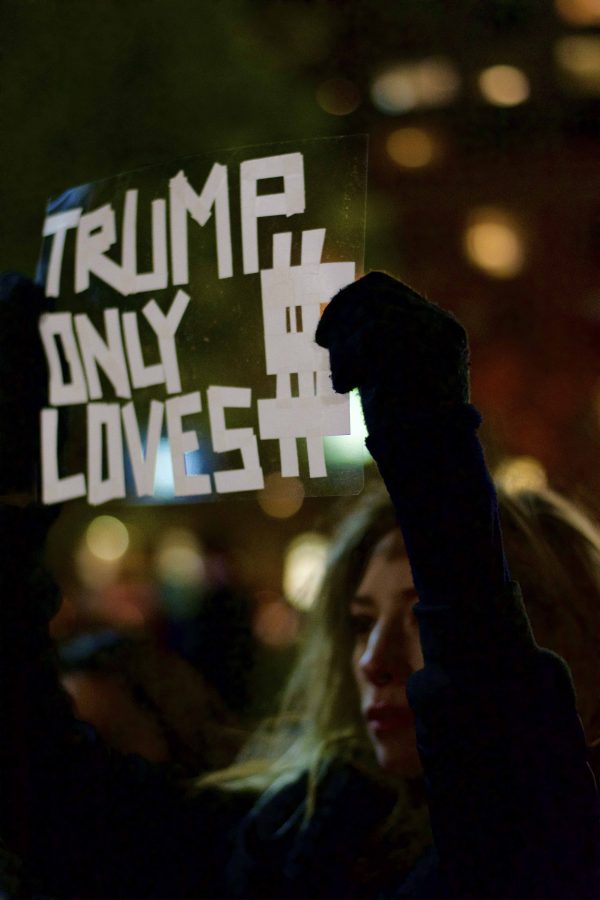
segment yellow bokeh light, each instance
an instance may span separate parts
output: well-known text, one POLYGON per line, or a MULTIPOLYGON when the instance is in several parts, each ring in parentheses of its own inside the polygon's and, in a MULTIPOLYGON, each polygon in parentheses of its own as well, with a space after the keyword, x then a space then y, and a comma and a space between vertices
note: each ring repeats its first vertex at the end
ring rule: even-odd
POLYGON ((600 92, 600 37, 593 35, 572 35, 560 39, 555 46, 555 58, 558 65, 564 74, 576 87, 585 92, 594 93, 600 92))
POLYGON ((97 558, 105 562, 113 562, 121 558, 125 553, 129 545, 129 534, 125 525, 117 518, 107 515, 102 515, 95 518, 89 525, 86 531, 86 545, 90 552, 97 558))
POLYGON ((498 106, 509 107, 518 105, 526 101, 530 95, 530 87, 528 78, 523 71, 516 67, 508 65, 494 65, 482 71, 478 79, 479 88, 483 96, 488 102, 498 106))
POLYGON ((503 460, 495 470, 494 475, 496 482, 508 492, 513 493, 523 490, 537 490, 547 487, 548 481, 546 472, 543 465, 536 458, 529 456, 519 456, 503 460))
POLYGON ((283 477, 278 473, 272 473, 266 477, 264 489, 257 495, 258 503, 263 511, 268 515, 274 518, 289 518, 299 511, 303 503, 305 494, 304 488, 300 479, 293 477, 283 477))
POLYGON ((557 11, 562 18, 571 24, 581 26, 600 24, 600 0, 555 0, 555 6, 557 11))
POLYGON ((343 116, 354 112, 360 103, 360 94, 356 85, 347 79, 335 78, 326 81, 319 85, 316 91, 316 99, 319 106, 326 112, 332 115, 343 116))
POLYGON ((386 143, 386 150, 391 159, 399 166, 410 169, 426 167, 435 161, 439 154, 438 145, 430 133, 425 129, 417 127, 407 127, 394 130, 388 137, 386 143))
POLYGON ((467 226, 464 235, 464 250, 470 262, 494 278, 513 278, 522 270, 525 260, 525 247, 520 228, 513 217, 506 211, 493 207, 484 207, 472 211, 468 218, 467 226))
POLYGON ((287 549, 284 562, 283 586, 285 595, 289 602, 298 608, 304 610, 308 609, 314 604, 325 567, 328 549, 328 540, 321 534, 314 532, 308 532, 300 535, 291 542, 287 549))
POLYGON ((290 543, 286 551, 283 569, 283 588, 286 598, 291 604, 299 609, 310 609, 316 599, 326 563, 329 544, 327 538, 315 531, 307 531, 296 538, 290 543))

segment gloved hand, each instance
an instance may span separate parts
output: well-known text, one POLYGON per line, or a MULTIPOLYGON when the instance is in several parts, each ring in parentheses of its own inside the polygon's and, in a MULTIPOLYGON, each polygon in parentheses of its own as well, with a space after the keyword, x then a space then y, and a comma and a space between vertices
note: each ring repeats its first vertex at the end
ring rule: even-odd
POLYGON ((406 414, 431 412, 469 402, 468 345, 466 332, 454 316, 420 296, 410 288, 390 275, 375 270, 338 292, 325 309, 314 337, 319 345, 329 350, 333 389, 341 393, 359 387, 368 427, 369 408, 376 394, 380 401, 383 394, 399 409, 406 414))

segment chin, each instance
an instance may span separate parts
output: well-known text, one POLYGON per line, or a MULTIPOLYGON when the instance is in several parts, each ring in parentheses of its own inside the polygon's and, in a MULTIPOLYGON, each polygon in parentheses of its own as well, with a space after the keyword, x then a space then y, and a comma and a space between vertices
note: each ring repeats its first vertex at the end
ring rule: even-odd
POLYGON ((411 777, 419 774, 423 770, 415 745, 403 746, 397 743, 390 745, 387 744, 379 743, 375 746, 375 753, 377 761, 382 771, 389 775, 411 777))

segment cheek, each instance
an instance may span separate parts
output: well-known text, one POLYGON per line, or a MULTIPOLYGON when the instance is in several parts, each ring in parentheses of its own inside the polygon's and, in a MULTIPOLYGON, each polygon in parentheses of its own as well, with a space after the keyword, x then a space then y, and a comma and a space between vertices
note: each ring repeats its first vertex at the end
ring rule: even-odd
POLYGON ((407 643, 406 653, 408 662, 412 671, 416 671, 422 669, 424 665, 424 660, 418 630, 416 627, 410 639, 407 643))
POLYGON ((365 650, 365 647, 362 642, 358 641, 354 645, 351 658, 351 663, 354 680, 360 693, 362 693, 365 682, 365 677, 361 665, 361 660, 365 650))

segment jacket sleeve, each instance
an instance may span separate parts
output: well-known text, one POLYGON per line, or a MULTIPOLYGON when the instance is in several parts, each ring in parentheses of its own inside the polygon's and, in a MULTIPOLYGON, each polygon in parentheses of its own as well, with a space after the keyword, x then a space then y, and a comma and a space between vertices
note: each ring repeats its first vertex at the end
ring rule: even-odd
POLYGON ((419 599, 416 609, 425 664, 410 680, 407 693, 416 718, 418 747, 426 779, 433 833, 443 877, 451 898, 583 898, 600 896, 598 804, 594 780, 587 764, 585 743, 568 668, 558 656, 535 645, 517 585, 512 583, 503 552, 496 498, 477 435, 480 416, 467 404, 395 420, 392 405, 372 425, 368 442, 394 504, 410 560, 419 599))
MULTIPOLYGON (((47 624, 58 604, 57 590, 40 561, 46 534, 53 517, 49 509, 4 507, 0 507, 0 696, 1 760, 0 823, 7 850, 19 854, 29 882, 44 896, 94 898, 180 898, 192 896, 222 897, 220 886, 229 849, 229 833, 242 813, 226 803, 214 792, 192 798, 171 768, 151 764, 135 756, 122 757, 106 748, 90 726, 76 719, 58 678, 47 624)), ((0 885, 7 892, 11 885, 0 885)))

